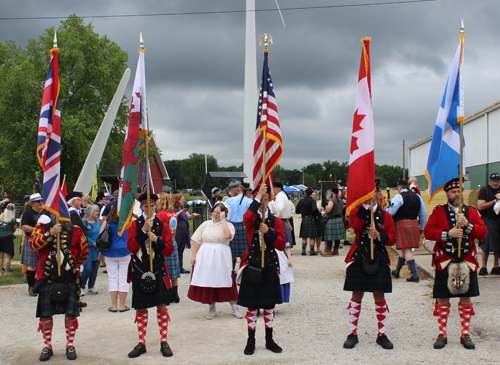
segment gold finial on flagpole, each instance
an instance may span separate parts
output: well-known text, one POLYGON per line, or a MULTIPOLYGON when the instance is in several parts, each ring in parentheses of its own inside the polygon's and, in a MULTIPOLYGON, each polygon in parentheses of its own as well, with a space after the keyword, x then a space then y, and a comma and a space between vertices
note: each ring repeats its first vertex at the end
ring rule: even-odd
POLYGON ((140 47, 138 51, 138 52, 145 51, 146 51, 145 47, 144 46, 144 42, 143 38, 142 31, 140 33, 140 47))
POLYGON ((259 42, 259 46, 261 46, 264 42, 264 53, 268 53, 268 47, 269 41, 272 45, 273 43, 273 41, 271 35, 269 35, 266 33, 264 33, 264 35, 260 37, 259 42))

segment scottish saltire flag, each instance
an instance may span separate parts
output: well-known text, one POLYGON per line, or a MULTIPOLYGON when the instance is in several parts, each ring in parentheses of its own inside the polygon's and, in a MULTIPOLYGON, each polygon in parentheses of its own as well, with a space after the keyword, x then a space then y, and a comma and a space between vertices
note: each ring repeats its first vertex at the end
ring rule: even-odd
POLYGON ((117 206, 119 214, 119 234, 122 235, 129 225, 131 221, 139 177, 139 155, 140 145, 143 144, 148 132, 146 93, 145 69, 144 56, 145 50, 142 46, 139 51, 139 56, 134 83, 128 124, 124 143, 119 191, 117 206))
POLYGON ((355 106, 349 162, 348 181, 348 191, 346 205, 346 216, 354 208, 363 203, 374 195, 375 191, 374 137, 374 122, 372 110, 371 87, 371 74, 370 53, 369 49, 371 38, 362 38, 363 47, 361 57, 355 106))
POLYGON ((267 185, 272 187, 272 171, 278 163, 282 156, 283 151, 282 146, 282 140, 278 113, 273 85, 268 65, 268 53, 264 51, 264 63, 263 67, 261 87, 259 96, 257 122, 255 132, 255 140, 253 158, 254 158, 253 181, 254 188, 258 186, 263 180, 262 172, 263 158, 263 131, 266 130, 266 173, 265 180, 267 185))
POLYGON ((58 48, 51 49, 51 57, 42 100, 42 104, 39 122, 37 148, 37 156, 40 164, 44 172, 43 183, 43 204, 44 208, 57 216, 61 220, 70 221, 70 217, 68 207, 60 189, 60 162, 61 140, 61 117, 59 97, 58 58, 58 48))
MULTIPOLYGON (((459 177, 460 151, 460 124, 464 119, 464 99, 463 76, 464 61, 463 52, 463 38, 457 49, 448 78, 447 83, 441 104, 438 113, 430 149, 425 176, 428 182, 429 188, 429 195, 428 202, 430 203, 433 197, 440 191, 449 180, 459 177)), ((463 175, 465 175, 465 152, 463 155, 463 175)), ((462 140, 463 145, 465 148, 465 140, 462 140)))

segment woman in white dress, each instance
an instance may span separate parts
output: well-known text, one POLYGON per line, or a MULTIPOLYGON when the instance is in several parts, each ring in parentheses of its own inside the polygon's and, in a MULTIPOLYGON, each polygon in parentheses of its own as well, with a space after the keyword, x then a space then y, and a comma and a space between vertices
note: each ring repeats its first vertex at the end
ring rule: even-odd
POLYGON ((244 317, 239 311, 236 303, 238 298, 238 293, 235 280, 235 276, 232 267, 232 255, 229 246, 229 242, 233 239, 235 232, 234 226, 225 220, 229 214, 230 208, 228 204, 221 202, 217 202, 214 206, 212 212, 213 218, 202 223, 195 232, 191 239, 193 246, 193 252, 191 261, 193 268, 190 287, 188 293, 188 299, 210 305, 206 319, 212 319, 217 315, 215 304, 217 302, 228 302, 232 305, 233 314, 236 318, 240 319, 244 317))

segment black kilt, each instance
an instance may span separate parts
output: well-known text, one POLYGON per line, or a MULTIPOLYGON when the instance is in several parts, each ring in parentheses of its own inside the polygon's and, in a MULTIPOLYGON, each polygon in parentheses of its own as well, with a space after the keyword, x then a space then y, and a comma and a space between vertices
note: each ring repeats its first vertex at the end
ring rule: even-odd
POLYGON ((480 295, 479 290, 478 279, 477 272, 470 270, 470 283, 468 292, 464 294, 458 295, 452 295, 449 290, 447 285, 449 272, 449 265, 443 270, 435 270, 435 278, 433 290, 433 298, 441 298, 464 297, 475 297, 480 295))
POLYGON ((302 220, 300 228, 300 232, 299 237, 304 238, 317 238, 318 236, 316 219, 314 217, 310 215, 305 215, 307 216, 302 216, 302 220))
POLYGON ((132 307, 137 310, 145 309, 157 306, 164 304, 168 305, 173 302, 174 302, 175 296, 172 288, 167 290, 163 277, 157 277, 158 286, 156 290, 152 293, 144 293, 139 287, 140 276, 139 278, 133 278, 132 281, 132 307))
POLYGON ((282 297, 279 277, 273 266, 268 266, 265 272, 264 280, 258 285, 253 284, 248 280, 246 268, 243 270, 237 304, 244 307, 251 308, 273 309, 276 304, 282 304, 282 297))
POLYGON ((76 284, 75 280, 70 280, 68 283, 68 298, 66 302, 62 303, 56 303, 50 300, 49 295, 49 291, 51 284, 45 279, 38 290, 38 300, 36 314, 36 318, 43 318, 50 317, 56 314, 67 314, 73 317, 78 317, 80 312, 79 304, 80 298, 80 285, 76 284))
POLYGON ((379 255, 380 264, 378 272, 373 275, 369 275, 364 272, 362 266, 362 258, 355 261, 347 267, 344 288, 345 291, 358 291, 367 292, 382 291, 386 293, 392 293, 392 281, 390 268, 379 255))

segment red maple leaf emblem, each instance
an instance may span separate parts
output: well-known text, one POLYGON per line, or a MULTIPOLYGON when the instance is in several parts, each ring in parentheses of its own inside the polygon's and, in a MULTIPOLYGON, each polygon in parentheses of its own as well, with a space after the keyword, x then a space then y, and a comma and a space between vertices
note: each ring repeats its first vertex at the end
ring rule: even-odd
POLYGON ((355 151, 360 148, 357 144, 358 137, 354 137, 354 133, 363 129, 360 125, 366 115, 360 114, 358 114, 358 110, 356 110, 354 115, 353 128, 352 134, 353 134, 351 142, 351 147, 350 154, 352 155, 354 151, 355 151))

